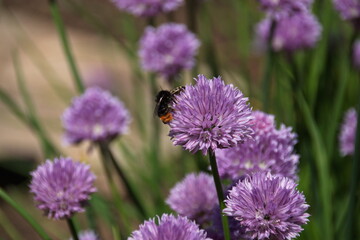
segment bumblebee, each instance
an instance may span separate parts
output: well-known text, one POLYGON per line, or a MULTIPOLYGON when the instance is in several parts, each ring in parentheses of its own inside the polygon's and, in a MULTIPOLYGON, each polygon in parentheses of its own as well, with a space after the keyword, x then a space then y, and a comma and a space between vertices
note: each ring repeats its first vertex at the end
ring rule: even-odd
POLYGON ((157 95, 155 100, 156 104, 154 113, 157 114, 157 115, 164 124, 168 124, 173 118, 172 113, 173 110, 171 106, 174 102, 175 100, 175 96, 183 91, 185 88, 184 86, 180 86, 170 91, 166 90, 161 90, 157 95))

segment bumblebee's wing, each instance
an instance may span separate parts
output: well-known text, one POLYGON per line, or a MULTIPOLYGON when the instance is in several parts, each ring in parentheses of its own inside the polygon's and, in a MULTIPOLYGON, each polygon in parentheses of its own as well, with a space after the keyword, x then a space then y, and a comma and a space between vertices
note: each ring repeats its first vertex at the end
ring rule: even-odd
POLYGON ((153 113, 153 117, 157 117, 158 116, 159 102, 155 102, 155 105, 153 113))
POLYGON ((162 90, 156 95, 155 100, 155 105, 153 115, 155 116, 153 117, 158 116, 158 113, 159 107, 163 97, 164 97, 164 92, 166 91, 162 90))

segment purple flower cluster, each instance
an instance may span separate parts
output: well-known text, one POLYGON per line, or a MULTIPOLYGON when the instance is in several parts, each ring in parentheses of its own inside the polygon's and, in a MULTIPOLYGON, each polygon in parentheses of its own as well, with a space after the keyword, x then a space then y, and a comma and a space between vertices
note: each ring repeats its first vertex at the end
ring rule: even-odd
POLYGON ((139 230, 134 231, 128 239, 129 240, 210 240, 206 238, 206 233, 204 230, 200 230, 196 224, 185 217, 179 216, 176 217, 172 215, 163 214, 160 219, 158 216, 157 222, 153 219, 146 221, 140 226, 139 230))
MULTIPOLYGON (((82 231, 78 234, 79 240, 99 240, 99 238, 95 232, 91 230, 86 230, 82 231)), ((73 240, 73 238, 68 239, 71 240, 73 240)))
POLYGON ((355 109, 351 107, 346 113, 342 124, 341 131, 339 137, 340 147, 340 151, 343 156, 349 155, 353 155, 355 146, 355 137, 357 125, 357 113, 355 109))
MULTIPOLYGON (((321 32, 321 27, 315 16, 309 13, 304 12, 282 18, 276 21, 271 43, 271 47, 276 51, 283 51, 292 52, 300 49, 309 48, 313 47, 319 39, 321 32)), ((269 18, 265 18, 264 20, 257 25, 256 33, 257 33, 258 40, 261 44, 266 45, 270 38, 271 25, 273 20, 269 18)))
POLYGON ((182 181, 178 183, 171 189, 169 197, 166 201, 169 206, 180 215, 185 216, 195 221, 200 224, 209 219, 213 208, 217 203, 217 195, 213 178, 210 174, 202 173, 196 174, 192 173, 187 175, 182 181))
POLYGON ((262 0, 258 0, 260 4, 262 9, 267 13, 268 17, 273 18, 280 19, 278 18, 286 17, 295 13, 307 11, 311 6, 313 0, 262 0))
POLYGON ((353 60, 353 64, 356 69, 360 70, 360 40, 359 40, 355 41, 355 42, 353 46, 353 54, 352 58, 353 60))
POLYGON ((219 173, 221 177, 235 180, 245 175, 260 171, 271 172, 272 174, 290 178, 296 181, 297 177, 297 167, 299 159, 298 155, 294 153, 294 146, 297 141, 297 135, 291 131, 293 129, 282 124, 277 130, 273 115, 267 114, 260 111, 254 111, 253 114, 254 120, 252 121, 254 133, 253 138, 232 148, 218 150, 216 151, 219 173))
POLYGON ((151 27, 147 27, 143 36, 140 41, 139 55, 141 62, 142 68, 146 70, 161 74, 162 75, 167 78, 171 77, 179 73, 183 69, 189 69, 193 67, 195 63, 195 56, 200 45, 200 42, 195 35, 188 30, 184 24, 167 23, 157 28, 151 27))
POLYGON ((122 102, 120 102, 117 98, 113 97, 110 93, 99 88, 89 88, 83 95, 74 99, 71 106, 66 109, 62 117, 62 121, 65 132, 65 142, 73 144, 79 143, 84 140, 89 140, 95 142, 105 140, 111 140, 117 136, 126 132, 130 119, 129 113, 125 108, 122 102))
POLYGON ((355 20, 360 18, 360 2, 357 0, 333 0, 334 5, 336 9, 344 20, 355 20))
POLYGON ((84 206, 90 198, 90 194, 96 191, 94 185, 95 175, 91 173, 90 166, 82 163, 73 161, 71 158, 64 158, 55 158, 53 162, 48 160, 42 165, 38 167, 35 171, 31 173, 32 179, 30 186, 30 191, 34 194, 34 198, 37 203, 37 207, 42 210, 49 218, 58 219, 70 218, 75 212, 84 212, 84 206))
POLYGON ((296 189, 297 183, 288 178, 277 176, 273 176, 269 173, 256 173, 238 182, 237 185, 231 189, 228 197, 225 201, 226 208, 224 209, 224 213, 235 218, 244 228, 246 233, 250 239, 289 239, 297 237, 302 230, 301 225, 307 223, 309 215, 306 211, 310 207, 306 204, 304 195, 296 189))
POLYGON ((256 34, 257 42, 262 46, 266 46, 270 45, 275 51, 283 51, 292 52, 301 49, 310 48, 314 46, 319 39, 322 30, 321 26, 314 15, 310 11, 310 7, 312 3, 312 0, 275 0, 277 1, 269 0, 260 0, 261 5, 267 14, 267 17, 256 26, 256 34))
POLYGON ((248 99, 243 96, 242 92, 232 85, 226 85, 220 77, 211 79, 207 79, 204 75, 199 75, 194 86, 186 86, 184 90, 177 96, 173 108, 173 119, 170 123, 170 130, 169 135, 172 139, 174 145, 180 145, 187 150, 194 153, 200 150, 205 155, 210 150, 214 151, 219 148, 227 148, 232 147, 250 138, 253 132, 250 123, 252 119, 251 109, 247 103, 248 99))
POLYGON ((183 2, 183 0, 112 0, 112 2, 114 2, 117 7, 130 13, 137 16, 147 17, 154 16, 160 13, 173 11, 174 10, 178 8, 183 2))

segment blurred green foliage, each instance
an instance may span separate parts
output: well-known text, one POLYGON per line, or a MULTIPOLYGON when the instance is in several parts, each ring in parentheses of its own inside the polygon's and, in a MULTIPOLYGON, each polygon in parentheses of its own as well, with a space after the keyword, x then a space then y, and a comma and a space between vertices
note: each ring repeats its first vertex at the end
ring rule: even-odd
MULTIPOLYGON (((187 82, 198 73, 204 73, 209 76, 221 74, 226 82, 235 84, 250 98, 250 102, 254 109, 264 110, 275 115, 277 122, 293 126, 299 137, 297 151, 301 157, 299 169, 299 189, 304 192, 310 207, 310 221, 306 226, 299 239, 360 239, 360 227, 359 214, 354 214, 353 221, 349 220, 349 213, 359 213, 359 182, 356 176, 359 175, 359 155, 355 154, 354 162, 348 157, 340 157, 337 138, 342 117, 346 109, 357 105, 360 95, 359 73, 351 66, 351 48, 357 34, 348 23, 342 21, 334 10, 331 1, 316 0, 313 9, 323 27, 321 39, 314 49, 298 52, 290 58, 284 53, 272 53, 271 57, 265 53, 256 52, 253 45, 254 26, 263 16, 256 1, 244 0, 212 1, 199 1, 196 10, 196 29, 202 45, 198 59, 197 72, 186 72, 181 74, 181 84, 187 82), (355 224, 349 230, 349 224, 355 224)), ((138 196, 141 192, 146 214, 139 214, 129 198, 123 201, 124 196, 115 196, 119 193, 118 184, 112 186, 113 197, 106 197, 95 194, 91 202, 91 207, 88 211, 89 227, 102 226, 114 233, 114 239, 125 236, 147 217, 151 217, 169 210, 164 201, 170 188, 189 171, 207 170, 208 163, 200 154, 193 155, 173 149, 163 149, 167 129, 152 115, 153 99, 159 86, 157 76, 144 73, 139 67, 137 57, 137 43, 146 25, 149 21, 145 19, 139 19, 111 8, 112 24, 107 23, 107 16, 102 16, 94 10, 105 9, 100 1, 87 5, 85 1, 65 0, 60 3, 62 9, 70 9, 82 22, 92 28, 97 33, 114 40, 118 45, 119 54, 126 54, 132 69, 133 86, 132 101, 136 103, 131 111, 134 119, 132 131, 136 139, 127 138, 118 140, 118 144, 112 144, 113 149, 118 147, 125 162, 121 167, 127 174, 126 178, 138 196)), ((22 72, 18 56, 14 54, 14 68, 17 74, 18 84, 26 109, 22 109, 11 95, 0 89, 0 99, 17 117, 33 130, 43 148, 44 158, 60 154, 55 145, 49 138, 38 115, 31 102, 31 97, 27 90, 31 86, 26 84, 26 73, 22 72)), ((192 17, 184 8, 174 14, 153 19, 155 26, 170 18, 178 22, 188 22, 187 17, 192 17)), ((81 74, 77 74, 76 65, 69 60, 74 76, 74 85, 82 92, 81 74)), ((47 78, 58 96, 66 96, 59 80, 47 78)), ((55 1, 51 1, 51 8, 55 17, 55 25, 59 27, 60 15, 55 1)), ((61 26, 60 34, 66 55, 72 54, 61 26)), ((37 54, 37 59, 43 58, 37 54)), ((25 168, 19 165, 19 169, 25 168)))

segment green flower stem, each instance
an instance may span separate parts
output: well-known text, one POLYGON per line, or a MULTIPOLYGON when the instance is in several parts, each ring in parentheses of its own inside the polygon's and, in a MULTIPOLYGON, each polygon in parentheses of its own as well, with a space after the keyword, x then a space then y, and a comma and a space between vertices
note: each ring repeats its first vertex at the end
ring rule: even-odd
POLYGON ((42 144, 43 150, 46 157, 52 157, 57 156, 59 152, 51 141, 47 135, 40 122, 35 109, 34 105, 27 88, 24 78, 23 73, 19 59, 17 53, 13 53, 13 63, 15 70, 17 82, 23 101, 27 109, 27 114, 28 124, 34 129, 37 134, 42 144))
POLYGON ((39 48, 34 42, 27 32, 20 23, 17 17, 12 12, 8 11, 9 16, 17 29, 19 30, 20 36, 23 40, 24 46, 22 49, 26 54, 32 61, 42 75, 44 79, 46 79, 49 85, 60 100, 68 106, 68 100, 72 95, 69 88, 63 84, 57 73, 52 65, 47 60, 45 56, 39 48))
MULTIPOLYGON (((198 1, 190 0, 186 0, 186 9, 187 25, 190 31, 195 34, 197 35, 197 17, 196 19, 198 5, 199 3, 198 1)), ((194 66, 191 71, 192 77, 196 77, 198 74, 198 63, 199 61, 198 56, 195 56, 196 60, 194 66)))
POLYGON ((312 149, 315 161, 316 170, 318 173, 319 193, 322 209, 321 208, 322 219, 321 219, 323 231, 323 238, 326 239, 331 240, 334 238, 332 216, 333 211, 332 204, 332 196, 331 185, 332 185, 329 167, 329 159, 325 144, 323 140, 318 126, 313 116, 312 115, 310 106, 306 100, 300 88, 299 84, 301 80, 300 74, 293 58, 293 56, 289 56, 288 61, 293 74, 292 88, 295 93, 295 99, 303 117, 312 142, 312 149))
POLYGON ((17 230, 14 225, 15 223, 10 222, 6 215, 2 210, 0 207, 0 225, 1 227, 10 238, 15 240, 18 239, 23 239, 23 238, 17 230))
POLYGON ((190 0, 186 0, 186 4, 187 20, 187 24, 191 32, 193 32, 195 35, 197 31, 197 21, 196 16, 198 1, 190 0))
POLYGON ((316 166, 319 176, 319 195, 321 200, 322 212, 323 239, 333 239, 332 212, 332 208, 331 177, 329 173, 329 163, 325 147, 323 142, 321 136, 319 129, 316 123, 311 114, 311 110, 299 88, 296 92, 296 99, 300 109, 304 117, 305 123, 309 132, 312 141, 313 149, 312 148, 315 158, 315 162, 316 166))
POLYGON ((355 145, 354 147, 355 151, 353 157, 352 176, 352 180, 350 190, 350 194, 349 205, 347 213, 347 219, 345 227, 347 235, 346 239, 350 240, 351 239, 355 239, 356 233, 357 231, 355 218, 359 216, 356 212, 356 207, 359 202, 359 193, 358 193, 360 186, 360 129, 359 125, 360 117, 360 97, 359 100, 357 110, 357 121, 356 134, 355 145))
POLYGON ((69 229, 74 240, 79 240, 79 239, 75 225, 72 219, 73 218, 69 218, 67 219, 66 219, 69 229))
MULTIPOLYGON (((163 170, 161 164, 159 160, 161 155, 161 147, 160 143, 161 135, 161 121, 157 117, 153 117, 153 128, 152 137, 151 142, 152 140, 152 145, 150 151, 150 157, 149 159, 151 164, 152 170, 152 177, 154 181, 152 185, 156 194, 156 206, 161 206, 161 208, 165 205, 163 199, 161 192, 161 174, 163 170)), ((156 76, 155 74, 149 74, 149 80, 151 87, 151 94, 154 100, 159 90, 157 85, 156 76)), ((160 209, 158 210, 164 210, 160 209)))
POLYGON ((18 204, 8 195, 6 193, 3 189, 0 188, 0 198, 2 199, 15 209, 33 228, 38 234, 42 239, 47 240, 51 240, 51 239, 47 234, 43 228, 33 219, 29 213, 25 211, 25 209, 18 204))
POLYGON ((52 16, 58 31, 60 39, 62 43, 63 49, 65 53, 73 78, 78 91, 80 93, 84 92, 84 87, 75 62, 67 36, 63 22, 60 13, 57 2, 56 0, 49 0, 50 7, 52 16))
POLYGON ((223 209, 225 208, 224 197, 223 191, 220 178, 218 171, 215 153, 214 152, 213 150, 209 149, 208 153, 209 155, 209 159, 214 180, 216 188, 219 204, 221 212, 221 217, 224 235, 225 240, 230 240, 230 233, 228 221, 228 217, 222 214, 223 209))
POLYGON ((0 101, 2 101, 16 117, 24 123, 27 124, 29 124, 27 117, 20 108, 18 104, 14 101, 10 95, 6 93, 7 92, 0 88, 0 101))
POLYGON ((155 17, 150 17, 147 19, 147 23, 150 27, 151 26, 155 27, 156 23, 156 21, 155 17))
POLYGON ((351 78, 350 70, 352 66, 351 62, 353 49, 352 48, 356 40, 358 34, 356 30, 352 34, 349 45, 343 53, 342 59, 339 64, 340 74, 341 78, 338 85, 334 98, 335 98, 329 125, 327 132, 328 134, 326 139, 326 143, 327 149, 329 153, 329 157, 333 155, 333 151, 337 148, 334 145, 338 131, 339 120, 340 120, 342 113, 342 108, 346 91, 346 87, 348 86, 349 78, 351 78))
POLYGON ((103 150, 107 155, 114 167, 116 172, 122 181, 132 202, 133 202, 144 219, 148 218, 147 217, 147 214, 142 204, 129 181, 118 163, 113 154, 108 144, 109 143, 100 143, 101 147, 103 150))
POLYGON ((94 208, 91 203, 89 203, 86 208, 86 216, 88 223, 90 229, 96 232, 100 232, 98 230, 96 219, 96 214, 94 208))
POLYGON ((108 154, 102 144, 99 144, 100 149, 102 157, 102 162, 106 177, 109 184, 113 200, 115 204, 115 205, 119 212, 119 216, 122 220, 119 224, 123 224, 124 230, 124 231, 128 232, 129 227, 128 222, 125 218, 126 213, 125 212, 119 193, 116 188, 116 186, 114 182, 113 177, 111 173, 109 157, 108 154))
POLYGON ((213 27, 213 23, 211 18, 210 7, 208 4, 204 4, 204 7, 201 8, 202 17, 201 18, 205 23, 204 25, 200 27, 204 33, 204 39, 202 39, 203 44, 205 52, 205 59, 212 72, 212 76, 216 76, 220 75, 220 67, 219 60, 217 56, 217 52, 216 47, 214 33, 212 27, 213 27))
POLYGON ((267 49, 265 68, 263 75, 262 84, 263 96, 263 109, 266 113, 269 109, 270 102, 271 82, 272 70, 274 58, 274 52, 272 48, 272 41, 276 24, 275 20, 272 20, 270 28, 270 35, 268 40, 267 49))

